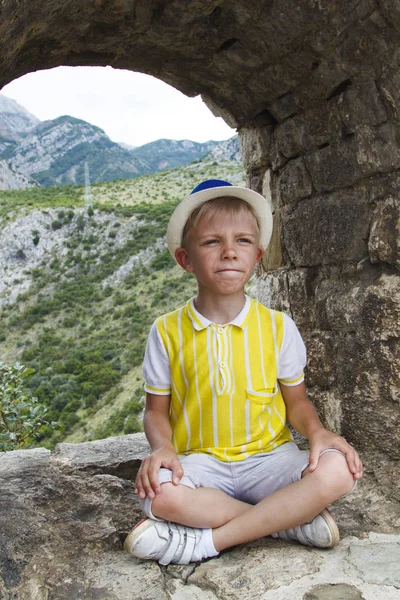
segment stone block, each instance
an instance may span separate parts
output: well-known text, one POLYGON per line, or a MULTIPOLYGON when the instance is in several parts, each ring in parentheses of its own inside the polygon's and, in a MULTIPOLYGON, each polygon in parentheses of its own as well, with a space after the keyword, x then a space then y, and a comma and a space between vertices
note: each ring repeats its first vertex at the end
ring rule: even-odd
POLYGON ((367 177, 376 173, 389 172, 400 168, 400 125, 389 123, 385 123, 377 127, 371 127, 366 125, 356 126, 355 139, 357 163, 360 167, 363 177, 367 177))
MULTIPOLYGON (((307 361, 306 378, 307 388, 312 388, 317 387, 321 390, 326 391, 333 388, 336 384, 336 345, 335 336, 328 332, 316 332, 318 331, 301 333, 307 349, 307 361)), ((324 400, 324 412, 326 403, 324 400)), ((297 326, 299 322, 295 319, 297 326)), ((302 330, 301 326, 298 327, 302 330)))
POLYGON ((269 109, 279 123, 288 118, 299 111, 299 107, 295 103, 292 92, 287 92, 289 93, 284 94, 269 104, 269 109))
POLYGON ((307 110, 300 114, 289 118, 276 128, 275 135, 278 150, 285 156, 289 158, 295 157, 313 148, 329 143, 340 135, 341 123, 339 112, 336 103, 332 102, 325 102, 320 105, 312 109, 307 110))
POLYGON ((351 278, 341 279, 337 277, 332 277, 319 281, 315 289, 315 296, 316 328, 321 331, 337 332, 341 334, 356 334, 366 340, 376 341, 380 340, 385 341, 400 337, 400 276, 383 274, 373 284, 355 276, 351 278))
POLYGON ((275 211, 273 218, 273 229, 271 239, 269 244, 265 251, 261 262, 263 270, 269 272, 285 266, 282 242, 282 223, 281 216, 279 211, 275 211))
POLYGON ((385 66, 382 70, 381 78, 379 84, 382 95, 390 106, 391 111, 396 120, 398 120, 400 116, 400 67, 393 67, 385 65, 385 66))
POLYGON ((374 81, 368 81, 356 85, 352 85, 347 89, 338 97, 337 106, 344 129, 346 133, 353 133, 358 125, 364 124, 371 125, 377 125, 382 123, 387 120, 387 113, 374 81))
POLYGON ((400 270, 400 201, 399 197, 390 196, 378 203, 373 213, 370 235, 368 243, 368 247, 372 263, 381 262, 391 264, 400 270))
POLYGON ((104 440, 98 440, 76 444, 70 443, 58 443, 50 458, 64 471, 84 471, 97 473, 110 474, 129 479, 134 479, 141 462, 151 451, 144 433, 139 433, 113 437, 104 440))
POLYGON ((287 279, 287 272, 283 270, 280 270, 273 273, 261 274, 257 279, 255 292, 256 298, 266 306, 275 310, 283 311, 292 316, 291 312, 287 279))
POLYGON ((353 137, 349 137, 322 148, 307 153, 305 157, 306 165, 311 175, 313 184, 318 192, 325 192, 352 185, 362 178, 362 171, 357 159, 357 149, 353 137))
POLYGON ((356 125, 354 134, 333 144, 308 153, 305 158, 314 185, 317 191, 324 192, 352 185, 361 179, 379 173, 389 172, 400 168, 400 126, 393 124, 385 123, 377 127, 372 127, 365 125, 356 125))
POLYGON ((330 277, 319 282, 315 293, 316 315, 316 324, 318 329, 324 331, 333 331, 345 333, 355 333, 361 326, 360 319, 364 298, 364 290, 362 284, 355 278, 349 281, 341 279, 337 276, 335 277, 330 277))
POLYGON ((287 158, 293 157, 303 153, 307 146, 305 139, 305 118, 303 114, 295 117, 289 118, 280 125, 276 127, 274 134, 277 149, 281 154, 287 158))
POLYGON ((363 300, 359 315, 359 322, 358 331, 365 339, 369 339, 373 341, 394 342, 400 340, 400 277, 393 274, 392 275, 382 274, 380 278, 374 284, 367 287, 362 291, 363 300))
POLYGON ((366 239, 368 235, 369 223, 368 207, 361 193, 352 189, 344 192, 337 192, 321 197, 315 197, 301 202, 293 212, 284 219, 284 238, 285 248, 294 266, 311 266, 342 263, 358 262, 367 256, 367 250, 366 239))
POLYGON ((342 417, 341 433, 361 451, 381 451, 390 459, 398 460, 400 456, 400 433, 399 422, 400 356, 399 339, 393 339, 386 342, 365 340, 356 335, 349 335, 341 340, 337 354, 338 392, 340 396, 342 417))
POLYGON ((277 189, 282 204, 286 204, 295 205, 301 199, 310 196, 312 192, 312 182, 311 177, 308 171, 303 158, 299 157, 291 160, 279 170, 279 175, 277 189))
POLYGON ((380 0, 380 9, 386 18, 389 23, 393 26, 400 32, 400 0, 380 0))
POLYGON ((263 181, 265 173, 263 169, 257 169, 246 174, 246 187, 247 187, 263 195, 263 181))
POLYGON ((272 133, 273 129, 272 125, 267 127, 257 128, 242 127, 239 131, 239 138, 241 155, 247 171, 253 169, 258 168, 263 166, 267 167, 270 165, 272 144, 272 133))
POLYGON ((287 271, 287 277, 290 300, 291 309, 295 322, 302 332, 309 332, 316 328, 315 295, 315 287, 318 281, 318 271, 314 268, 308 268, 306 269, 298 268, 287 271))
MULTIPOLYGON (((342 432, 342 421, 341 398, 337 389, 333 388, 330 390, 325 389, 325 387, 313 387, 309 384, 308 373, 308 368, 307 366, 306 375, 306 383, 308 395, 316 409, 319 417, 324 427, 340 436, 342 432)), ((333 360, 333 365, 336 363, 333 360)))
POLYGON ((368 66, 370 68, 374 65, 379 65, 382 60, 382 56, 388 49, 389 46, 390 32, 387 36, 383 35, 378 26, 374 25, 374 21, 366 19, 365 21, 353 25, 344 39, 335 51, 334 56, 345 72, 352 76, 357 76, 361 70, 368 66))

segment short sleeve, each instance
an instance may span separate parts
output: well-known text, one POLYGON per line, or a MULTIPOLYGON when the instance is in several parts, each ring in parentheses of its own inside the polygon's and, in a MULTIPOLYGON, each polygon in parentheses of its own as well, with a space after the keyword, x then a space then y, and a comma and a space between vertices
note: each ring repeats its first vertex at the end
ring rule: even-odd
POLYGON ((278 367, 278 379, 283 385, 292 386, 299 385, 304 379, 304 369, 306 365, 306 347, 294 322, 288 315, 284 314, 284 333, 278 367))
POLYGON ((157 320, 152 326, 148 338, 143 365, 143 375, 145 382, 144 388, 146 392, 157 395, 167 395, 171 393, 171 382, 170 365, 168 356, 160 335, 157 328, 157 320))

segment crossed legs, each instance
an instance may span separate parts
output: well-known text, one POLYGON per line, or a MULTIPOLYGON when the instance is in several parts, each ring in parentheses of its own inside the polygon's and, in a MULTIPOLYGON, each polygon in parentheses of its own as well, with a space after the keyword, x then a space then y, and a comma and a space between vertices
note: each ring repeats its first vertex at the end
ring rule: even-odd
POLYGON ((199 488, 193 489, 181 484, 177 486, 171 483, 162 483, 160 492, 152 502, 152 511, 155 516, 166 520, 196 528, 211 528, 214 547, 218 551, 303 524, 311 520, 327 506, 352 489, 354 484, 353 476, 349 470, 344 456, 336 452, 327 452, 320 457, 317 469, 312 472, 304 471, 302 479, 275 492, 254 505, 237 500, 219 490, 212 488, 199 488))

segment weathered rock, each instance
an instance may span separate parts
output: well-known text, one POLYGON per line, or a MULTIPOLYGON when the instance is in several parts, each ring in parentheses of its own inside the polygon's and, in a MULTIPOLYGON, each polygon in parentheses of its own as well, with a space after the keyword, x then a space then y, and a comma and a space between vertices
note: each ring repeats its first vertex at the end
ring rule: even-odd
POLYGON ((63 471, 87 471, 93 473, 111 474, 128 479, 133 479, 140 465, 142 459, 150 453, 150 448, 143 432, 119 437, 108 438, 106 444, 101 440, 77 444, 61 443, 57 445, 51 457, 53 462, 63 471))
POLYGON ((345 194, 336 193, 308 199, 298 205, 296 209, 287 216, 285 220, 284 235, 285 245, 291 261, 297 267, 344 263, 349 262, 358 262, 368 256, 366 241, 368 233, 369 219, 368 206, 361 195, 348 189, 345 194))
POLYGON ((269 166, 272 143, 272 127, 254 128, 247 128, 245 127, 240 129, 240 148, 243 161, 246 167, 257 168, 264 166, 269 166))
POLYGON ((400 200, 396 197, 390 196, 378 204, 372 218, 372 222, 371 231, 369 239, 369 251, 372 262, 381 262, 391 264, 400 270, 400 200))
POLYGON ((283 205, 290 204, 293 208, 297 203, 298 201, 311 195, 313 190, 311 178, 306 166, 303 158, 299 156, 299 158, 291 160, 281 169, 277 187, 279 195, 278 197, 283 205))
POLYGON ((400 559, 400 548, 399 544, 375 544, 366 551, 361 547, 355 547, 350 549, 348 561, 354 565, 359 571, 363 573, 363 578, 366 582, 383 585, 387 585, 400 588, 400 573, 399 569, 400 559))
POLYGON ((392 340, 372 342, 355 336, 348 336, 341 340, 336 359, 338 378, 338 392, 341 398, 342 424, 342 434, 351 441, 361 451, 372 449, 379 449, 395 460, 400 459, 400 432, 398 424, 400 376, 397 367, 399 360, 399 345, 396 339, 392 340), (376 404, 376 397, 379 397, 379 410, 376 404))
POLYGON ((61 444, 54 453, 42 448, 0 454, 0 599, 5 600, 66 600, 71 598, 115 600, 130 598, 149 600, 215 600, 228 597, 233 600, 259 598, 263 600, 301 598, 305 592, 319 584, 342 582, 352 586, 356 579, 360 588, 360 565, 365 564, 363 579, 379 593, 379 586, 383 585, 386 592, 396 589, 399 580, 396 575, 398 536, 366 535, 366 531, 400 531, 399 507, 390 491, 397 471, 381 456, 366 454, 367 476, 352 494, 345 497, 333 507, 344 541, 330 553, 270 538, 266 538, 224 552, 217 558, 198 565, 160 567, 157 563, 140 561, 123 552, 121 542, 141 515, 132 480, 136 475, 139 459, 148 449, 141 433, 82 444, 61 444), (377 556, 384 563, 379 569, 371 567, 377 556), (335 565, 334 579, 330 570, 335 565))
POLYGON ((339 112, 342 125, 346 134, 353 133, 358 125, 378 125, 387 120, 387 113, 382 99, 378 91, 374 81, 368 81, 355 85, 351 85, 337 98, 337 107, 339 112))
POLYGON ((309 548, 299 554, 296 546, 283 545, 273 539, 269 539, 260 544, 250 544, 236 548, 220 557, 217 561, 210 561, 200 565, 189 579, 200 587, 208 587, 218 591, 217 597, 225 597, 234 600, 249 600, 249 588, 257 589, 261 595, 269 590, 275 589, 288 584, 311 573, 316 573, 321 565, 323 559, 309 548))
POLYGON ((365 600, 358 589, 347 584, 322 584, 314 587, 304 595, 303 600, 365 600))

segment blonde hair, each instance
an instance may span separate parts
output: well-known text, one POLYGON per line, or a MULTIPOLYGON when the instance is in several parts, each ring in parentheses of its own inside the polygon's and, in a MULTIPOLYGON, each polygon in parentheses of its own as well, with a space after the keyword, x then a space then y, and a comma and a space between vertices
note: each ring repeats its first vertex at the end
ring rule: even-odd
POLYGON ((240 198, 229 196, 224 196, 207 201, 194 209, 190 214, 185 224, 182 234, 181 247, 187 248, 188 238, 192 230, 196 228, 200 220, 205 219, 210 220, 219 213, 223 212, 231 216, 235 216, 241 213, 245 212, 253 216, 256 222, 258 230, 260 229, 258 220, 252 207, 245 201, 240 198))

